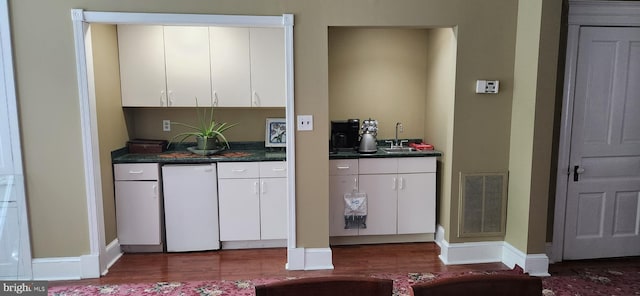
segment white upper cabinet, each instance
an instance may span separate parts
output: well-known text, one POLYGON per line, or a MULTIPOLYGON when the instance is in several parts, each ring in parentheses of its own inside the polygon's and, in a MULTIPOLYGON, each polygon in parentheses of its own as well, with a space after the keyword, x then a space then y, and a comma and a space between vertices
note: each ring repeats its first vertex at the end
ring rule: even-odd
POLYGON ((284 107, 286 102, 285 93, 285 64, 284 31, 282 28, 250 28, 251 84, 252 91, 251 96, 251 105, 254 107, 284 107))
POLYGON ((214 106, 227 107, 251 107, 251 83, 250 76, 251 70, 249 56, 249 28, 222 27, 209 27, 209 38, 211 54, 211 70, 213 101, 214 106))
POLYGON ((118 25, 118 41, 120 60, 122 102, 124 107, 172 107, 195 106, 200 106, 241 107, 285 107, 285 70, 284 29, 278 28, 197 27, 193 26, 162 26, 118 25))
POLYGON ((209 27, 164 26, 164 40, 168 105, 174 107, 196 106, 196 97, 198 106, 211 106, 212 95, 211 92, 211 83, 209 55, 209 27))
POLYGON ((150 107, 167 106, 167 101, 165 70, 163 26, 122 25, 117 26, 120 67, 122 106, 146 107, 150 107))

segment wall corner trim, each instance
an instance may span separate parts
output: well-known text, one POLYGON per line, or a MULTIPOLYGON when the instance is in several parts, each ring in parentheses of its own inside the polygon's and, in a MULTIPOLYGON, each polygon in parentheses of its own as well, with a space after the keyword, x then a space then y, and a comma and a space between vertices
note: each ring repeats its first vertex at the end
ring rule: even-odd
POLYGON ((288 261, 286 265, 286 270, 323 270, 334 269, 332 262, 332 252, 330 248, 288 248, 288 261))
POLYGON ((32 264, 33 280, 46 280, 50 281, 55 280, 75 280, 87 278, 96 278, 100 277, 99 255, 95 254, 85 255, 77 257, 54 257, 33 259, 32 264))
POLYGON ((504 241, 475 242, 469 243, 448 243, 444 238, 444 227, 438 226, 435 240, 441 250, 440 259, 445 265, 460 264, 471 264, 480 263, 501 262, 510 268, 514 268, 517 265, 522 267, 525 273, 535 276, 549 276, 548 270, 549 260, 546 254, 526 254, 504 241))
POLYGON ((108 272, 110 267, 117 262, 117 260, 121 258, 123 254, 120 247, 118 238, 113 240, 113 241, 106 246, 105 251, 103 254, 104 256, 103 260, 106 264, 101 266, 105 266, 103 270, 101 271, 101 275, 106 275, 108 272))

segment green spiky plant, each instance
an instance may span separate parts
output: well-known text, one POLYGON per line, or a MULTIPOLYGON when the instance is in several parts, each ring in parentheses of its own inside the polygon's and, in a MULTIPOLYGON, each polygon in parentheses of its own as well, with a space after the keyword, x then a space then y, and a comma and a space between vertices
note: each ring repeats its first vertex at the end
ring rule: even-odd
MULTIPOLYGON (((193 131, 183 132, 176 135, 170 140, 169 145, 175 142, 181 143, 190 137, 201 138, 206 144, 208 139, 217 139, 223 143, 229 149, 229 145, 227 140, 223 133, 227 130, 237 125, 237 123, 231 124, 225 122, 221 123, 214 120, 214 107, 206 109, 202 109, 202 113, 198 107, 197 100, 196 98, 196 104, 197 124, 195 125, 178 122, 171 122, 172 125, 177 125, 185 127, 193 131), (179 139, 178 142, 174 140, 179 139)), ((203 150, 210 149, 210 147, 202 147, 203 150)))

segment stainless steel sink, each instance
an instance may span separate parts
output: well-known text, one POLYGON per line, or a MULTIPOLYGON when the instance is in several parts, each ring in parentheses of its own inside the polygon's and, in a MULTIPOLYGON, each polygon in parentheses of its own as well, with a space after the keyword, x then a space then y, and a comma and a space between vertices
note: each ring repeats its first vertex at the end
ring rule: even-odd
POLYGON ((416 152, 420 152, 414 148, 410 147, 385 147, 380 149, 386 153, 399 153, 416 152))

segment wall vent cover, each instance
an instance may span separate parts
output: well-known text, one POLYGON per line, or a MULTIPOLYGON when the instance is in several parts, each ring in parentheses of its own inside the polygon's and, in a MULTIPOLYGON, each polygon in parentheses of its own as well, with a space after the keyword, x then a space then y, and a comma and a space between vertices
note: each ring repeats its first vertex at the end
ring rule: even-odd
POLYGON ((507 184, 507 172, 502 173, 460 173, 460 190, 459 225, 458 237, 491 236, 500 236, 505 234, 506 206, 507 184))

